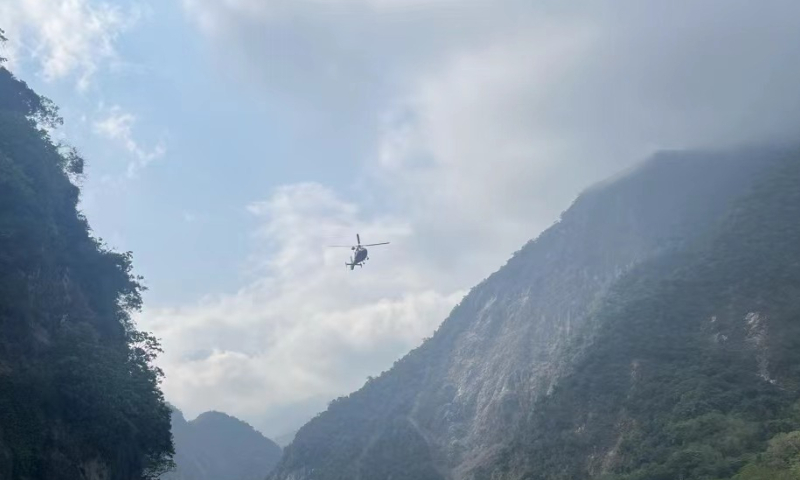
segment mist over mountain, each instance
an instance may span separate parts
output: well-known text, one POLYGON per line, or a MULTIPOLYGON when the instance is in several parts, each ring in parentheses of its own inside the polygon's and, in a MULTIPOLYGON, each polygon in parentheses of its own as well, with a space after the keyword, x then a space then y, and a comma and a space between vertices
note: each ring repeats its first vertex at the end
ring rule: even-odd
POLYGON ((326 409, 331 398, 322 395, 318 395, 306 399, 270 409, 266 414, 250 419, 254 427, 279 444, 283 445, 279 439, 291 439, 300 427, 316 415, 326 409))
POLYGON ((161 476, 161 480, 262 480, 276 465, 281 455, 281 448, 276 444, 262 435, 247 423, 221 412, 206 412, 187 422, 180 410, 173 408, 172 417, 172 432, 175 443, 176 454, 174 458, 176 469, 161 476))
POLYGON ((278 480, 327 479, 620 479, 761 478, 763 471, 788 472, 800 451, 793 442, 800 427, 797 407, 800 295, 800 157, 797 149, 752 148, 720 152, 664 152, 624 175, 585 191, 552 227, 518 251, 502 268, 471 290, 432 337, 355 393, 337 400, 300 430, 270 479, 278 480))
POLYGON ((297 432, 293 431, 294 432, 289 432, 278 437, 276 437, 275 441, 279 446, 284 447, 288 446, 293 441, 295 437, 297 432))

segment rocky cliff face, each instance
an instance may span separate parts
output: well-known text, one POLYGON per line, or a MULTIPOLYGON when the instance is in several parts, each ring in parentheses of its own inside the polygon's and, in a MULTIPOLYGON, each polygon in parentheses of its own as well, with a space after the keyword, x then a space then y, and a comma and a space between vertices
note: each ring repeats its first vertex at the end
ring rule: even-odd
MULTIPOLYGON (((327 411, 302 428, 271 478, 284 480, 319 479, 427 479, 506 478, 527 469, 513 457, 530 453, 517 442, 525 428, 533 428, 531 414, 543 398, 551 397, 565 378, 571 378, 604 328, 597 316, 613 287, 643 264, 690 246, 722 220, 724 214, 783 153, 778 151, 743 151, 735 153, 667 153, 656 156, 634 171, 584 192, 556 224, 518 251, 505 266, 474 288, 453 311, 433 337, 395 364, 393 368, 348 397, 333 402, 327 411)), ((639 374, 635 362, 627 373, 634 378, 639 374)))

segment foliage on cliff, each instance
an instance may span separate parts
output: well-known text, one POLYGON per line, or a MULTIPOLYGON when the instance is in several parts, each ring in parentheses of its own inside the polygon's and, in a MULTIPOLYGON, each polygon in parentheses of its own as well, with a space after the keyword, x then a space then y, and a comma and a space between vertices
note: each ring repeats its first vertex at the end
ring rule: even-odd
POLYGON ((714 226, 691 247, 666 254, 635 269, 617 283, 594 317, 599 330, 575 352, 580 358, 567 378, 535 405, 526 424, 519 429, 498 470, 480 475, 493 478, 558 479, 599 478, 610 480, 726 479, 797 478, 798 449, 800 366, 800 209, 800 163, 797 154, 788 154, 733 206, 720 225, 714 226))
POLYGON ((92 235, 86 218, 78 211, 79 189, 74 182, 83 174, 83 160, 75 150, 53 141, 50 131, 62 123, 56 105, 37 94, 0 64, 0 478, 12 480, 23 479, 71 480, 108 474, 110 479, 154 478, 171 463, 173 448, 170 432, 170 411, 158 386, 162 373, 151 364, 161 348, 154 337, 135 328, 130 314, 141 307, 142 283, 132 273, 132 254, 113 252, 92 235))

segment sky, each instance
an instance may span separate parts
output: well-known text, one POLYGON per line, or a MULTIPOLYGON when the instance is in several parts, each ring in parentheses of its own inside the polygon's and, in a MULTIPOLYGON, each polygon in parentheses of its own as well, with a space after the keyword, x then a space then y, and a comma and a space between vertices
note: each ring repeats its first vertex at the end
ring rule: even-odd
POLYGON ((81 205, 96 234, 117 250, 133 251, 136 272, 146 277, 145 309, 135 316, 139 325, 162 340, 165 396, 190 418, 210 409, 235 415, 272 437, 294 430, 334 398, 351 393, 429 336, 470 288, 502 266, 519 247, 556 221, 581 190, 663 149, 712 148, 797 139, 800 121, 800 4, 793 0, 613 1, 419 0, 0 0, 0 24, 9 39, 2 52, 18 76, 59 105, 66 124, 55 134, 73 144, 87 160, 81 205), (343 266, 351 251, 326 246, 353 243, 358 232, 365 243, 392 242, 371 250, 368 265, 352 273, 343 266))

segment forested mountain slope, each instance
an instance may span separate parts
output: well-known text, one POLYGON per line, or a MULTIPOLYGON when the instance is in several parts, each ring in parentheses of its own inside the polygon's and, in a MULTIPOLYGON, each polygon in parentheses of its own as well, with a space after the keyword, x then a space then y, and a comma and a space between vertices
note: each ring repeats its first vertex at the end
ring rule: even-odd
POLYGON ((598 326, 569 376, 563 378, 549 395, 538 400, 499 465, 486 470, 494 478, 593 478, 637 480, 696 479, 761 479, 800 479, 800 405, 798 401, 800 374, 800 150, 777 164, 727 214, 722 224, 715 227, 689 247, 643 263, 618 282, 592 317, 598 326), (760 458, 753 453, 768 450, 760 458))
POLYGON ((161 476, 162 480, 262 480, 276 465, 282 452, 278 445, 263 436, 249 425, 235 418, 219 412, 207 412, 188 422, 179 410, 174 409, 172 416, 172 428, 175 444, 176 453, 175 457, 176 469, 161 476))
MULTIPOLYGON (((715 230, 736 201, 787 157, 783 149, 748 149, 735 152, 673 152, 660 154, 628 174, 588 190, 562 216, 559 222, 515 254, 505 266, 473 289, 454 310, 431 339, 396 363, 394 367, 356 392, 332 403, 328 410, 302 428, 271 479, 375 479, 580 478, 613 470, 612 463, 596 465, 604 443, 586 443, 583 451, 570 443, 570 430, 558 431, 565 424, 541 424, 553 415, 536 416, 547 409, 569 404, 570 381, 604 383, 604 360, 587 361, 607 349, 607 331, 613 324, 609 303, 640 282, 645 267, 658 260, 677 262, 676 252, 686 251, 715 230), (543 465, 523 461, 547 451, 543 465), (598 370, 594 376, 581 377, 590 366, 598 370)), ((642 319, 642 327, 624 333, 643 336, 628 343, 661 343, 667 352, 681 352, 687 347, 673 344, 652 320, 642 319)), ((606 432, 616 442, 614 417, 588 417, 573 427, 579 431, 606 432)), ((596 391, 579 399, 592 404, 596 391)), ((557 410, 568 419, 573 410, 557 410)), ((631 375, 632 364, 626 364, 624 374, 631 375)), ((671 308, 669 301, 658 305, 663 309, 671 308)))
POLYGON ((61 122, 52 103, 37 95, 0 64, 0 480, 65 480, 88 479, 130 480, 157 476, 172 454, 168 408, 158 387, 160 372, 149 365, 159 346, 152 337, 135 329, 129 313, 141 305, 141 286, 131 274, 131 255, 111 252, 91 236, 87 221, 76 209, 80 191, 69 179, 81 173, 83 162, 76 153, 58 146, 41 126, 54 126, 61 122))

